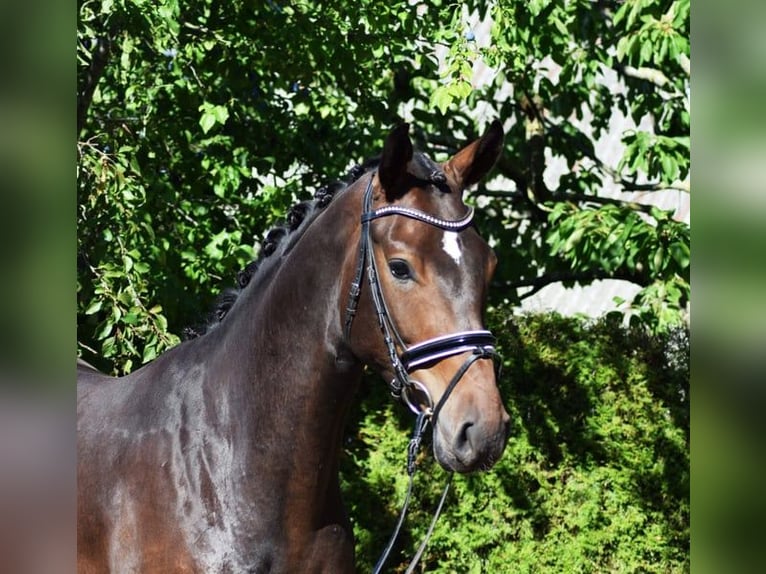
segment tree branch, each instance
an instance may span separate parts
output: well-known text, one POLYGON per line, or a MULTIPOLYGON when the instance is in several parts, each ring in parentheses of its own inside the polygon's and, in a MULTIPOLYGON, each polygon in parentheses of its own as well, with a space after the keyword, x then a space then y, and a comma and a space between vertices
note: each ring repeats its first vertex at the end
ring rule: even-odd
POLYGON ((535 294, 548 285, 555 283, 571 281, 582 283, 589 283, 595 280, 612 279, 625 280, 639 285, 643 287, 649 284, 647 279, 635 273, 630 273, 625 271, 609 272, 601 270, 592 270, 588 271, 554 271, 534 278, 515 281, 509 281, 502 283, 493 283, 491 288, 517 289, 527 287, 533 288, 519 297, 522 300, 535 294))
POLYGON ((78 137, 84 127, 87 114, 95 90, 100 79, 103 74, 111 49, 111 45, 108 38, 93 38, 94 45, 91 50, 91 61, 83 81, 83 85, 78 93, 77 112, 77 131, 78 137))
POLYGON ((642 184, 637 183, 622 179, 615 180, 615 183, 617 183, 624 188, 624 191, 651 191, 676 190, 690 193, 690 181, 688 178, 683 181, 677 180, 670 184, 666 185, 659 182, 642 184))
POLYGON ((595 155, 594 151, 581 144, 577 138, 573 137, 558 125, 548 123, 547 129, 551 132, 555 130, 558 136, 565 138, 574 146, 586 157, 595 163, 596 167, 606 175, 610 177, 616 184, 622 187, 624 191, 660 191, 673 189, 690 193, 690 183, 689 179, 682 181, 676 181, 671 184, 667 185, 657 182, 641 184, 628 180, 624 179, 618 171, 606 164, 599 158, 595 155))
POLYGON ((543 175, 545 168, 545 123, 542 111, 542 103, 539 96, 531 96, 525 91, 520 103, 520 108, 524 114, 526 143, 524 151, 525 167, 524 172, 526 177, 528 189, 526 191, 533 201, 537 204, 543 203, 550 198, 550 193, 544 181, 543 175))
MULTIPOLYGON (((628 65, 616 64, 615 69, 626 76, 646 81, 654 85, 658 88, 666 91, 667 94, 673 97, 685 97, 684 93, 673 86, 669 78, 660 70, 648 67, 641 67, 637 68, 628 65)), ((683 60, 679 64, 684 67, 683 60)))
MULTIPOLYGON (((595 196, 580 193, 570 192, 557 192, 552 195, 552 200, 557 201, 571 201, 581 203, 594 203, 604 205, 615 205, 635 210, 644 213, 650 214, 653 206, 636 202, 629 202, 614 198, 595 196)), ((483 190, 475 194, 489 197, 506 198, 512 201, 517 200, 523 200, 527 199, 525 195, 517 191, 483 190)))
POLYGON ((513 160, 504 155, 498 159, 496 167, 503 176, 512 180, 516 186, 516 190, 511 192, 495 191, 486 190, 477 195, 485 195, 493 197, 505 197, 513 200, 517 200, 522 203, 535 220, 542 221, 547 217, 545 211, 537 204, 528 184, 528 179, 522 168, 513 160))
POLYGON ((554 194, 554 199, 561 201, 575 201, 581 203, 594 203, 602 205, 614 205, 622 207, 626 207, 635 211, 646 213, 651 213, 653 206, 636 202, 631 202, 609 197, 595 196, 581 193, 571 192, 562 192, 554 194))
POLYGON ((622 68, 623 73, 627 76, 648 81, 661 88, 666 86, 670 81, 662 71, 653 68, 645 67, 636 68, 632 66, 627 65, 622 68))

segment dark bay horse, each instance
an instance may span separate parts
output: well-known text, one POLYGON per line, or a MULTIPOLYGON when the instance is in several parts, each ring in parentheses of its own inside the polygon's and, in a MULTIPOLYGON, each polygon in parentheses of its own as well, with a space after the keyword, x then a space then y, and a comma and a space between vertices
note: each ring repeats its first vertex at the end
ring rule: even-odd
POLYGON ((411 408, 432 417, 434 456, 444 468, 462 473, 491 468, 505 449, 509 419, 496 386, 491 333, 483 329, 482 314, 488 285, 497 260, 471 223, 473 212, 462 200, 463 190, 486 176, 502 149, 503 130, 497 121, 482 136, 440 165, 412 148, 406 123, 391 131, 376 166, 357 170, 356 180, 331 195, 328 190, 290 215, 293 220, 281 239, 265 242, 260 260, 244 276, 236 297, 229 297, 214 326, 123 378, 111 378, 78 363, 78 569, 81 573, 134 572, 148 573, 353 572, 354 548, 351 524, 341 501, 338 468, 344 421, 366 364, 377 370, 411 408))

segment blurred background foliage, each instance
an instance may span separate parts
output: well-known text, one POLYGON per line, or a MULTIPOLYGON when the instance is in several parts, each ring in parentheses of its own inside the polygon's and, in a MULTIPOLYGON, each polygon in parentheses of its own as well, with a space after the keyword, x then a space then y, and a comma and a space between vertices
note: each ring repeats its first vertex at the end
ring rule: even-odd
MULTIPOLYGON (((439 159, 450 155, 497 117, 507 129, 505 153, 490 178, 472 192, 482 233, 492 242, 500 261, 490 298, 490 324, 501 338, 508 363, 502 386, 517 427, 504 460, 493 473, 458 481, 450 510, 429 549, 429 571, 503 571, 501 565, 513 564, 523 571, 688 571, 688 369, 679 357, 688 351, 685 322, 690 292, 690 228, 667 212, 605 193, 608 185, 627 191, 690 193, 689 0, 527 1, 414 2, 214 1, 82 0, 78 2, 77 73, 77 353, 113 375, 129 372, 177 343, 183 328, 199 322, 289 206, 379 151, 388 129, 403 120, 412 122, 416 145, 439 159), (598 324, 554 317, 512 317, 522 298, 550 283, 585 284, 604 277, 630 281, 641 288, 624 318, 618 309, 598 324), (613 162, 594 151, 618 112, 641 126, 622 133, 623 154, 613 162), (544 173, 556 161, 567 167, 554 186, 544 173), (490 70, 488 82, 475 76, 482 65, 490 70), (487 34, 477 35, 481 22, 491 22, 487 34)), ((401 499, 403 474, 400 460, 411 421, 389 404, 376 386, 358 407, 344 460, 344 478, 357 529, 360 563, 371 563, 393 521, 370 502, 371 491, 391 513, 401 499)), ((424 514, 436 495, 438 469, 426 469, 419 478, 424 514)), ((415 510, 408 535, 417 540, 428 522, 415 510)))

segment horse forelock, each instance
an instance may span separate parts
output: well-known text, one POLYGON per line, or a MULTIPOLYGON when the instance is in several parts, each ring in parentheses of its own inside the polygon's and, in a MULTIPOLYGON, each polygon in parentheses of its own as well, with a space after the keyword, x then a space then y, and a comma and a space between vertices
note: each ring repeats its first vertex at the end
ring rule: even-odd
POLYGON ((416 152, 410 161, 407 166, 407 172, 422 182, 433 184, 443 191, 447 192, 451 191, 447 185, 447 178, 441 166, 424 153, 416 152))

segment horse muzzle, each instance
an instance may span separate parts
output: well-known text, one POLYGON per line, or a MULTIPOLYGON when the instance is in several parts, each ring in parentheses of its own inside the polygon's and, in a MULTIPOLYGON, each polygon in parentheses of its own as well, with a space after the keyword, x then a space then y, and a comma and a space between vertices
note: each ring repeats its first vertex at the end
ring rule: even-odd
POLYGON ((450 424, 448 417, 444 416, 437 422, 433 432, 433 449, 435 458, 445 470, 465 473, 490 470, 501 457, 508 440, 510 425, 510 416, 503 409, 499 416, 490 418, 470 417, 461 418, 456 424, 450 424))
POLYGON ((401 396, 404 403, 415 413, 424 412, 432 420, 435 457, 445 469, 464 473, 491 468, 500 458, 507 442, 510 426, 510 418, 495 391, 500 361, 494 347, 494 337, 487 331, 471 331, 434 339, 410 348, 401 358, 408 372, 408 383, 403 385, 401 396), (434 379, 443 379, 452 375, 435 406, 428 389, 439 386, 434 379), (411 371, 419 371, 413 376, 421 378, 423 382, 409 376, 411 371))

